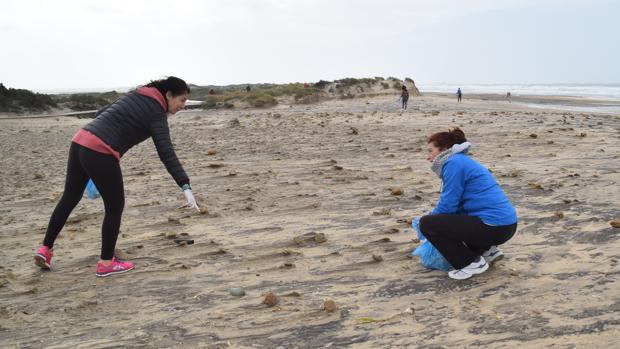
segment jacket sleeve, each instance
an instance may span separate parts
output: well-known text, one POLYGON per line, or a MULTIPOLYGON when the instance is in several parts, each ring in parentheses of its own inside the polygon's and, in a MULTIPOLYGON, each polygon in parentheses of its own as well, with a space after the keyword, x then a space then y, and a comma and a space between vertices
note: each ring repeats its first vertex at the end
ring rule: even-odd
POLYGON ((459 212, 461 200, 465 188, 464 168, 459 163, 447 161, 444 165, 442 171, 443 188, 438 202, 435 208, 431 211, 430 215, 443 214, 455 214, 459 212))
POLYGON ((166 115, 163 112, 154 119, 151 123, 150 127, 153 141, 160 159, 165 166, 167 170, 179 186, 183 186, 185 184, 189 184, 189 178, 183 168, 177 157, 170 137, 170 133, 166 115))

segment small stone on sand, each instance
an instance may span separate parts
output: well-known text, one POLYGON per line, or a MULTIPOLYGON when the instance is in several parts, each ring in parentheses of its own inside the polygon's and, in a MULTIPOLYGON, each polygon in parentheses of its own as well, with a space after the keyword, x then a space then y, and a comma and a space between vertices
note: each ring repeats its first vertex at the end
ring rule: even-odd
POLYGON ((403 194, 403 190, 402 189, 397 187, 392 187, 394 188, 390 188, 391 194, 396 196, 401 195, 403 194))
POLYGON ((615 218, 617 219, 613 219, 610 223, 611 226, 615 228, 620 228, 620 219, 619 219, 615 218))
POLYGON ((334 301, 330 299, 326 299, 324 302, 324 310, 328 313, 332 313, 336 311, 337 310, 337 306, 335 302, 334 301))
POLYGON ((268 306, 268 307, 272 307, 278 304, 279 300, 277 296, 272 292, 270 292, 266 294, 264 299, 262 303, 268 306))

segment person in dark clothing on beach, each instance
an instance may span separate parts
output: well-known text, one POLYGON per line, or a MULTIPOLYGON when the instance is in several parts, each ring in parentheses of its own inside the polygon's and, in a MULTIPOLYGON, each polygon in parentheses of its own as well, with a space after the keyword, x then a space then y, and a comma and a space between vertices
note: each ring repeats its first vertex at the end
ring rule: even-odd
POLYGON ((462 92, 460 88, 461 87, 459 87, 456 93, 457 97, 457 103, 460 103, 462 100, 462 92))
POLYGON ((160 159, 185 196, 189 207, 199 210, 191 190, 190 181, 175 153, 171 139, 167 118, 169 114, 174 114, 183 108, 191 91, 184 80, 172 76, 165 79, 153 81, 128 93, 98 112, 95 119, 86 125, 73 136, 70 148, 64 192, 51 216, 43 243, 35 254, 35 264, 44 269, 50 269, 54 243, 70 214, 82 197, 89 178, 93 181, 100 193, 106 210, 102 226, 101 256, 96 269, 96 276, 106 276, 134 269, 134 263, 120 261, 114 255, 125 199, 120 159, 129 149, 147 139, 152 138, 160 159))
POLYGON ((402 85, 401 98, 402 105, 402 109, 405 110, 407 109, 407 104, 409 97, 409 93, 406 86, 404 85, 402 85))
POLYGON ((467 153, 471 145, 466 139, 462 130, 456 128, 446 132, 436 133, 429 137, 427 143, 428 153, 427 160, 432 161, 431 169, 442 179, 442 187, 439 201, 431 212, 420 219, 419 227, 422 233, 452 266, 455 270, 449 271, 449 277, 455 279, 466 279, 487 270, 491 262, 503 256, 502 251, 497 247, 512 238, 516 231, 518 218, 516 211, 489 170, 470 157, 467 153))

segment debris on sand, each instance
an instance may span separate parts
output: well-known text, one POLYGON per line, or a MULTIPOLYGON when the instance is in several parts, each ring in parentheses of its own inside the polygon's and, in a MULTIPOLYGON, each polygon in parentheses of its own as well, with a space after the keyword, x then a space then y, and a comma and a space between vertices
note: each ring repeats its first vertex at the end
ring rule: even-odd
POLYGON ((327 239, 324 233, 317 233, 314 237, 314 241, 317 243, 323 243, 327 241, 327 239))
POLYGON ((386 230, 382 233, 387 234, 395 234, 400 233, 400 229, 396 228, 390 228, 386 230))
POLYGON ((326 299, 324 302, 324 310, 328 313, 332 313, 336 311, 337 310, 337 306, 335 302, 334 301, 330 299, 326 299))
POLYGON ((535 182, 532 182, 528 183, 528 186, 533 189, 544 190, 543 186, 540 184, 535 182))
POLYGON ((233 128, 241 126, 240 123, 240 121, 236 118, 232 119, 229 123, 229 127, 233 128))
POLYGON ((303 246, 303 245, 316 243, 317 244, 323 243, 327 241, 327 238, 324 233, 320 233, 310 232, 311 233, 304 234, 300 236, 298 236, 293 239, 293 243, 297 245, 303 246))
POLYGON ((272 292, 268 292, 265 296, 265 297, 262 303, 268 306, 268 307, 272 307, 278 304, 279 300, 277 296, 272 292))
POLYGON ((610 223, 611 226, 615 228, 620 228, 620 219, 619 219, 615 218, 617 219, 613 219, 610 223))
POLYGON ((382 208, 381 210, 373 212, 372 215, 375 216, 379 216, 384 215, 388 216, 391 215, 391 209, 389 208, 382 208))
POLYGON ((391 187, 390 190, 391 194, 395 196, 403 195, 403 193, 404 193, 402 189, 398 187, 391 187))
POLYGON ((194 240, 192 239, 174 239, 173 241, 179 245, 181 246, 194 244, 194 240))
POLYGON ((229 289, 229 291, 230 295, 236 297, 241 297, 245 295, 246 293, 244 289, 240 287, 233 287, 229 289))

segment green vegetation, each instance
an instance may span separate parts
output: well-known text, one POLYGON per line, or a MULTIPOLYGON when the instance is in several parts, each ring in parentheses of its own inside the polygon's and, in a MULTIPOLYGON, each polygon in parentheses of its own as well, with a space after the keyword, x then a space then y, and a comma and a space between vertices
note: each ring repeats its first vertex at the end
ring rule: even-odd
POLYGON ((349 87, 349 86, 365 84, 368 86, 372 85, 372 84, 376 83, 376 79, 367 78, 363 78, 359 79, 355 78, 344 78, 346 79, 335 80, 334 82, 338 83, 342 87, 349 87))
POLYGON ((192 85, 190 99, 203 101, 202 108, 231 108, 237 106, 247 106, 259 108, 271 107, 279 103, 312 104, 327 98, 339 98, 346 99, 366 96, 368 92, 376 95, 377 91, 372 88, 381 86, 381 90, 400 89, 402 81, 393 77, 386 79, 382 77, 372 78, 347 78, 331 81, 321 80, 315 83, 307 84, 300 83, 278 84, 250 84, 250 91, 246 91, 247 84, 241 84, 225 86, 217 86, 213 85, 201 86, 192 85))
POLYGON ((295 103, 304 104, 318 102, 325 93, 322 89, 316 86, 319 83, 306 87, 300 83, 290 83, 292 84, 274 85, 269 84, 251 85, 251 90, 247 92, 244 85, 239 85, 235 90, 228 87, 210 87, 193 89, 191 98, 195 98, 203 93, 206 88, 208 92, 212 88, 215 94, 208 95, 201 97, 204 101, 203 108, 229 108, 234 107, 234 102, 246 103, 250 106, 258 108, 262 108, 274 106, 278 104, 278 98, 292 97, 295 103))
POLYGON ((314 84, 314 88, 315 87, 319 89, 323 89, 329 85, 331 83, 328 81, 320 80, 320 81, 314 84))
POLYGON ((253 107, 261 108, 262 107, 270 107, 275 105, 278 103, 274 96, 264 91, 251 91, 242 99, 253 107))
POLYGON ((50 96, 45 94, 35 93, 25 89, 6 88, 1 82, 0 84, 0 112, 17 112, 15 113, 31 111, 44 111, 56 106, 56 102, 50 96))
POLYGON ((109 104, 121 96, 121 94, 115 91, 109 91, 111 92, 99 93, 85 93, 62 95, 55 96, 56 102, 69 109, 78 111, 95 110, 99 109, 109 104))

